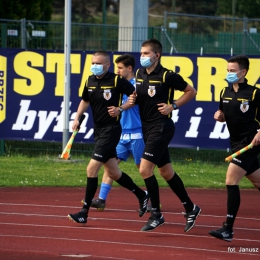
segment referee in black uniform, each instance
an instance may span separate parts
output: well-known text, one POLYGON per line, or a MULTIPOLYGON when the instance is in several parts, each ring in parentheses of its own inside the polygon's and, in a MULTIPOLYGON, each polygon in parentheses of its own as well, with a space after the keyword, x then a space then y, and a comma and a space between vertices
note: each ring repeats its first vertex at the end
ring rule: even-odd
POLYGON ((164 218, 160 210, 159 189, 157 179, 153 173, 155 166, 158 166, 159 173, 165 179, 172 190, 178 197, 182 203, 185 209, 186 225, 184 231, 187 232, 194 226, 195 221, 201 210, 201 209, 192 202, 187 193, 181 179, 172 168, 168 147, 169 144, 174 135, 175 128, 174 123, 171 118, 173 109, 177 109, 194 98, 197 91, 186 83, 181 76, 165 68, 160 64, 160 60, 162 52, 162 45, 157 39, 149 39, 142 43, 140 62, 143 68, 139 69, 136 74, 136 90, 137 96, 136 103, 139 105, 140 115, 142 121, 145 147, 140 166, 140 172, 145 182, 150 198, 152 206, 151 216, 146 225, 140 230, 145 231, 150 231, 164 223, 164 218), (184 91, 184 94, 174 103, 174 90, 184 91))
POLYGON ((228 167, 226 174, 227 200, 227 213, 226 220, 223 224, 221 229, 208 232, 214 237, 231 242, 234 234, 233 229, 234 222, 240 206, 240 197, 239 184, 242 178, 245 176, 249 179, 256 188, 260 189, 260 166, 257 157, 260 152, 260 131, 258 131, 260 128, 260 89, 253 86, 248 85, 247 80, 245 77, 249 69, 249 60, 247 56, 241 55, 232 57, 228 60, 226 80, 229 82, 228 87, 223 88, 220 94, 220 100, 219 109, 214 115, 214 119, 221 122, 226 122, 230 135, 230 145, 233 153, 234 153, 251 143, 253 144, 253 148, 238 156, 232 160, 228 167))
POLYGON ((120 171, 117 161, 116 148, 121 136, 120 114, 125 110, 133 106, 132 101, 127 102, 121 106, 123 93, 128 96, 132 95, 135 90, 134 86, 124 78, 108 71, 110 66, 110 58, 107 52, 100 51, 93 54, 92 58, 91 75, 86 83, 73 125, 73 130, 77 129, 80 116, 85 112, 90 105, 92 110, 94 121, 94 135, 95 145, 92 157, 86 169, 87 175, 87 181, 84 204, 80 212, 67 215, 70 219, 78 223, 86 223, 90 206, 98 186, 98 172, 103 165, 110 178, 114 180, 122 186, 133 192, 139 200, 140 205, 139 216, 142 217, 147 210, 147 205, 149 197, 148 193, 139 188, 128 175, 120 171))

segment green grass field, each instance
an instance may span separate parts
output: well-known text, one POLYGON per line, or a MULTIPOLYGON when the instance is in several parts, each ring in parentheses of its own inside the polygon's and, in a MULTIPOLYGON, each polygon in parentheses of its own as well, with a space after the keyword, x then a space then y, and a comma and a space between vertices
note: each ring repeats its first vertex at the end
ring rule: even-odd
MULTIPOLYGON (((81 156, 76 157, 68 161, 61 160, 54 156, 45 156, 29 157, 22 155, 15 155, 13 156, 4 156, 0 157, 0 187, 16 187, 33 186, 37 187, 46 186, 58 187, 65 186, 85 186, 86 182, 86 166, 90 158, 85 158, 81 156)), ((215 163, 187 160, 177 161, 172 163, 174 169, 181 177, 186 187, 205 188, 225 188, 225 175, 228 164, 223 162, 215 163)), ((131 157, 127 162, 122 162, 120 165, 121 170, 125 172, 131 176, 138 186, 145 187, 144 182, 139 173, 131 157)), ((167 183, 161 178, 156 168, 155 173, 160 187, 168 187, 167 183)), ((253 186, 245 177, 240 184, 240 188, 253 188, 253 186)), ((99 173, 99 185, 102 178, 103 168, 99 173)), ((117 186, 116 182, 113 186, 117 186)))

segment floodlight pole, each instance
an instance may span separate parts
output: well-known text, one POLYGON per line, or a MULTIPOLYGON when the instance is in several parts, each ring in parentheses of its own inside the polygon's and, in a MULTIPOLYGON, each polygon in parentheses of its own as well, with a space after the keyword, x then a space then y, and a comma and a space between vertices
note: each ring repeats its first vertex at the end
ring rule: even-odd
POLYGON ((71 0, 65 0, 65 6, 64 27, 64 68, 65 72, 64 79, 64 99, 63 106, 64 104, 63 115, 63 133, 62 144, 64 150, 69 138, 69 113, 70 91, 70 64, 71 42, 71 0))

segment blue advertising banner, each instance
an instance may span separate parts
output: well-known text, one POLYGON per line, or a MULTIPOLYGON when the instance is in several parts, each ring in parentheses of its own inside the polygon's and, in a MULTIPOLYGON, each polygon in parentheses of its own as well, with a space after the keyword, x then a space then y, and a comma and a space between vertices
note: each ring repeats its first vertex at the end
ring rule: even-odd
MULTIPOLYGON (((9 140, 50 141, 61 142, 63 129, 63 112, 64 106, 63 102, 64 86, 64 53, 60 51, 9 49, 0 49, 0 139, 9 140)), ((197 90, 197 96, 190 102, 173 113, 172 119, 176 124, 176 133, 169 146, 174 147, 195 147, 213 149, 227 149, 229 145, 228 140, 229 134, 225 123, 216 122, 212 116, 218 108, 219 94, 222 88, 227 86, 225 79, 228 56, 200 55, 193 54, 187 55, 175 54, 173 55, 163 55, 161 61, 162 65, 178 73, 192 86, 197 90)), ((91 73, 90 69, 92 53, 72 51, 71 56, 71 82, 69 119, 70 123, 70 131, 86 80, 91 73)), ((76 138, 75 142, 94 143, 91 107, 85 112, 86 117, 76 138)), ((250 56, 250 69, 247 75, 248 83, 260 87, 260 56, 250 56)), ((139 53, 132 53, 136 59, 136 70, 139 66, 139 53)), ((121 53, 111 53, 111 60, 115 60, 121 53)), ((183 92, 175 91, 175 100, 181 96, 183 92)), ((113 71, 117 68, 112 64, 109 70, 113 71)))

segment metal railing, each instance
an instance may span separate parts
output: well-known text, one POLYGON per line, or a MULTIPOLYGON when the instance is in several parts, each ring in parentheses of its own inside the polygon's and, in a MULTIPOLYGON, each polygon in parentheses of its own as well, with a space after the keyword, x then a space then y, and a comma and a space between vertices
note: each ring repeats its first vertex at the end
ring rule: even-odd
MULTIPOLYGON (((83 23, 71 23, 71 50, 92 51, 100 50, 115 51, 129 51, 129 43, 133 41, 131 37, 133 29, 137 35, 139 30, 141 36, 146 29, 148 38, 158 38, 163 44, 164 53, 186 53, 227 54, 240 53, 254 55, 260 54, 260 19, 218 17, 191 15, 165 12, 164 17, 164 25, 160 27, 125 27, 121 28, 117 25, 89 24, 83 23), (119 30, 121 36, 123 33, 127 37, 119 37, 119 30)), ((63 50, 64 46, 64 23, 58 22, 31 21, 24 19, 18 20, 12 20, 0 19, 0 47, 5 48, 44 49, 63 50)))
MULTIPOLYGON (((220 17, 212 16, 192 15, 176 13, 164 12, 164 29, 167 30, 167 35, 172 41, 179 53, 199 53, 203 48, 203 52, 209 54, 231 54, 235 53, 250 54, 260 54, 260 19, 249 19, 246 17, 242 18, 220 17)), ((165 40, 164 45, 168 49, 170 49, 172 44, 166 41, 165 40)))

